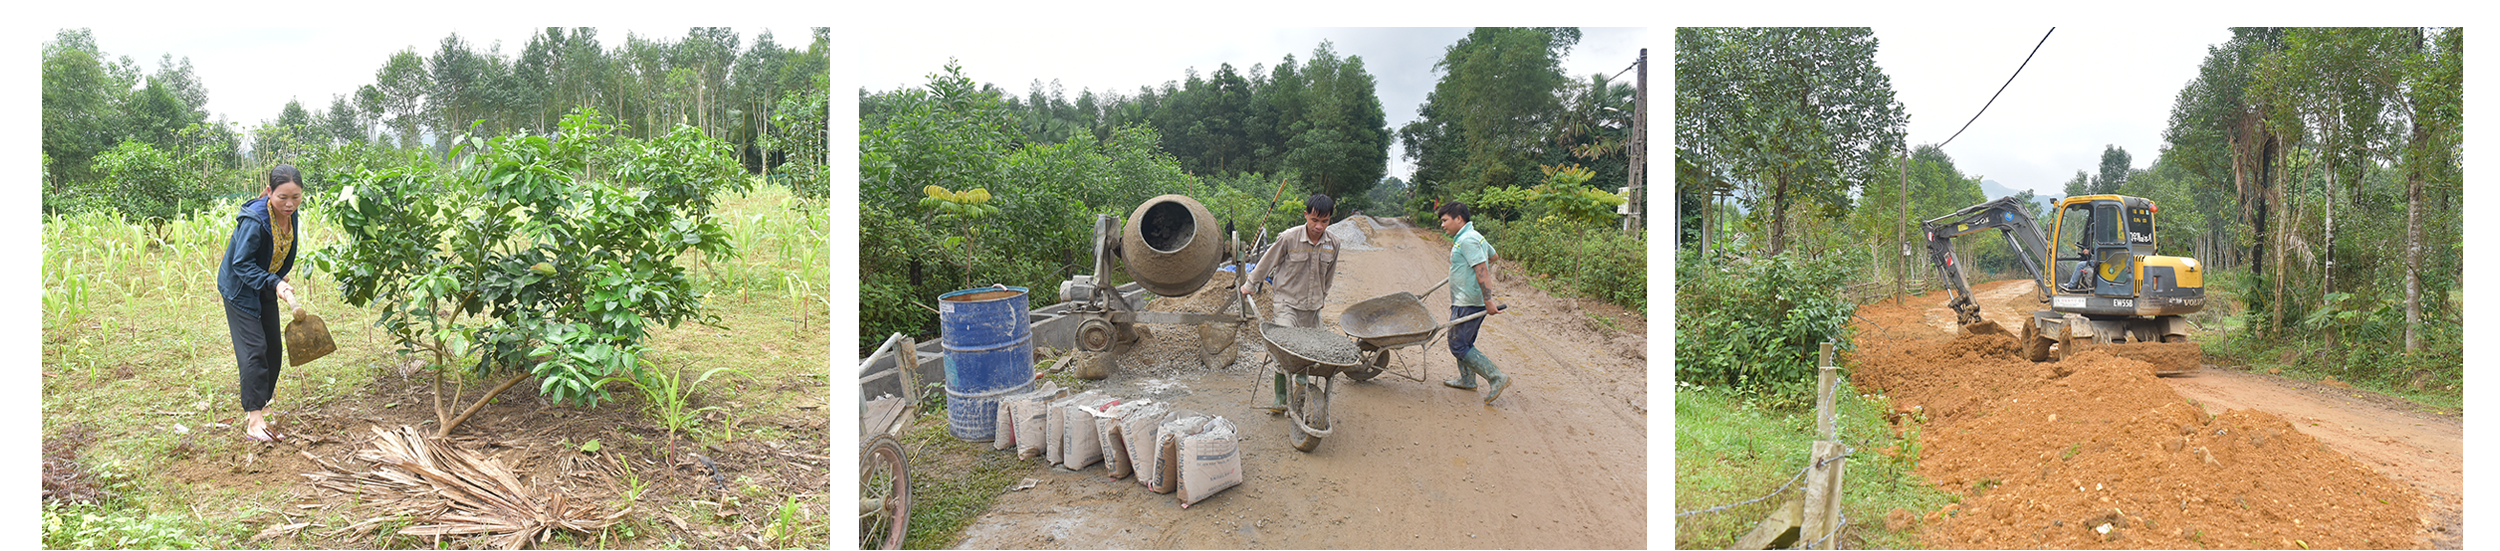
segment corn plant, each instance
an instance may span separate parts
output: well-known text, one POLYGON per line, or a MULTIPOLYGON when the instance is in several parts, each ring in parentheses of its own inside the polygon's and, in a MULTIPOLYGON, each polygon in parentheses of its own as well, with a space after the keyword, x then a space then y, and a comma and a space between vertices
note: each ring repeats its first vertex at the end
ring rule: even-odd
POLYGON ((647 360, 639 360, 638 367, 630 377, 614 377, 600 382, 616 381, 628 383, 638 390, 645 401, 645 411, 673 437, 696 428, 700 423, 702 414, 721 408, 717 406, 691 407, 694 393, 714 376, 726 372, 746 376, 746 372, 726 367, 714 368, 703 372, 689 381, 682 370, 658 369, 647 360))
POLYGON ((784 503, 776 509, 774 522, 764 530, 763 539, 780 543, 785 547, 798 547, 795 542, 801 530, 807 511, 801 504, 796 495, 785 497, 784 503))

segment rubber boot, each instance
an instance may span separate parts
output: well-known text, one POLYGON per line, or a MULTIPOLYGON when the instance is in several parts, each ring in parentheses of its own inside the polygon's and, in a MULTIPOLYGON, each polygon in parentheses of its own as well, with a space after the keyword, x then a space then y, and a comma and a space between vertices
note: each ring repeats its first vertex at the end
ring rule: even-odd
POLYGON ((1257 409, 1265 410, 1271 414, 1281 414, 1287 410, 1287 375, 1278 372, 1274 377, 1274 386, 1275 392, 1273 405, 1261 406, 1257 409))
MULTIPOLYGON (((1444 385, 1453 388, 1472 391, 1478 388, 1476 381, 1477 373, 1470 366, 1468 361, 1462 356, 1457 359, 1457 368, 1460 376, 1456 379, 1442 381, 1444 385)), ((1474 353, 1474 349, 1470 349, 1470 354, 1474 353)))
POLYGON ((1483 401, 1488 405, 1493 401, 1498 398, 1510 383, 1510 379, 1487 357, 1482 354, 1480 349, 1471 349, 1463 359, 1473 365, 1473 369, 1484 376, 1491 387, 1483 401))

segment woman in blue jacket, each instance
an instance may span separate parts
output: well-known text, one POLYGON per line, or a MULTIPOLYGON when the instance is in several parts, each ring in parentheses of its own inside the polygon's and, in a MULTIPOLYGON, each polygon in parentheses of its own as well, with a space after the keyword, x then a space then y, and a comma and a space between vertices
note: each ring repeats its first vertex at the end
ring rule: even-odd
POLYGON ((218 282, 239 367, 240 401, 246 413, 246 437, 256 441, 272 441, 279 437, 269 430, 263 411, 272 397, 283 357, 278 301, 296 302, 288 277, 296 257, 297 217, 305 192, 299 171, 288 164, 272 168, 261 196, 242 205, 236 218, 236 227, 218 273, 218 282))

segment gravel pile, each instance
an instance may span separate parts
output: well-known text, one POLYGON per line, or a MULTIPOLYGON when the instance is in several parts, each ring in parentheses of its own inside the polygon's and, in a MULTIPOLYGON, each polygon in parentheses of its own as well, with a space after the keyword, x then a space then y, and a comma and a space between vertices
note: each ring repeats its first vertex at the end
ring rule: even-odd
POLYGON ((1343 365, 1354 364, 1360 360, 1360 350, 1352 340, 1332 330, 1321 328, 1302 328, 1272 325, 1263 326, 1263 335, 1279 347, 1300 356, 1328 364, 1343 365))

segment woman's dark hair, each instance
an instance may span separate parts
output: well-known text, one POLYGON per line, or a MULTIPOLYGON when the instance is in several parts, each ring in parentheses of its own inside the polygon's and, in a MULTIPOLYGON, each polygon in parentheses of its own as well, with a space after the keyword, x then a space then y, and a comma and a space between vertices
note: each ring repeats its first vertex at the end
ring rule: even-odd
POLYGON ((299 170, 290 165, 281 164, 272 168, 268 174, 266 189, 274 189, 283 183, 294 183, 301 187, 305 187, 299 170))
POLYGON ((1456 201, 1451 201, 1440 206, 1436 211, 1437 216, 1450 216, 1458 218, 1462 220, 1472 221, 1470 216, 1469 209, 1464 203, 1456 201))

